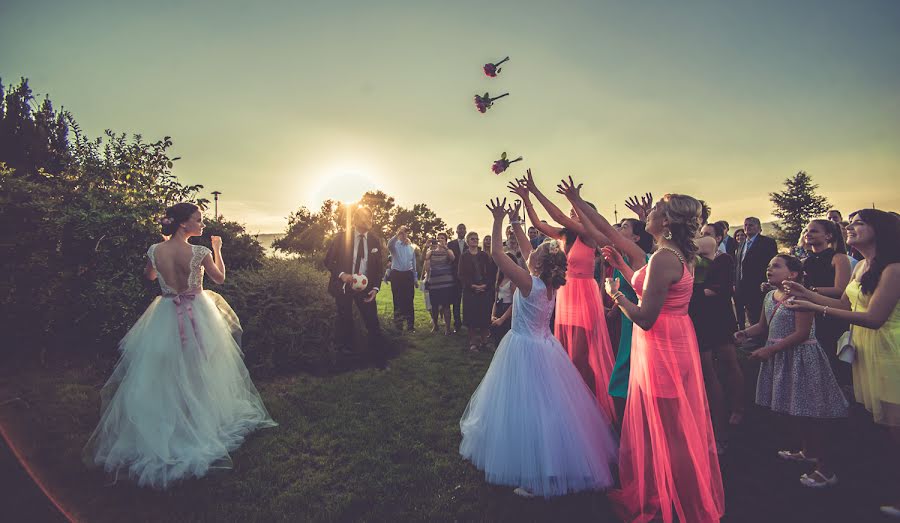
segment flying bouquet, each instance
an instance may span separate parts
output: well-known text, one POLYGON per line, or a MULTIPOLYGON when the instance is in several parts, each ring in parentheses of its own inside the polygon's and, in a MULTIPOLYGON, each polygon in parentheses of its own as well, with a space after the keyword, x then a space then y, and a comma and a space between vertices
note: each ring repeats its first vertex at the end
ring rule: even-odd
POLYGON ((481 113, 485 113, 493 104, 493 102, 501 98, 509 95, 509 93, 505 93, 496 97, 491 98, 487 92, 482 96, 476 94, 474 98, 477 110, 481 113))
POLYGON ((523 160, 522 156, 512 160, 507 160, 507 153, 503 152, 500 159, 494 162, 492 166, 492 171, 496 174, 500 174, 504 172, 510 165, 512 163, 523 160))
POLYGON ((496 63, 489 63, 484 65, 483 68, 484 72, 487 76, 492 78, 497 76, 501 71, 501 67, 499 67, 501 64, 509 60, 508 56, 502 60, 496 63))

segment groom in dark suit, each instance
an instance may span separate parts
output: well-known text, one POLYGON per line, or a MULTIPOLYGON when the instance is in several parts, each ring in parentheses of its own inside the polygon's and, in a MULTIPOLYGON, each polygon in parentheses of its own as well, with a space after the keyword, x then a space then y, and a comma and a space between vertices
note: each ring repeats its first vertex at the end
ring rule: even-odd
POLYGON ((387 361, 378 318, 375 298, 379 290, 384 270, 382 259, 383 253, 383 246, 379 237, 372 232, 372 213, 367 207, 357 207, 353 212, 352 218, 353 228, 349 231, 342 231, 336 234, 326 254, 324 264, 331 274, 327 290, 335 299, 337 308, 336 341, 340 350, 346 351, 351 350, 353 334, 352 306, 354 301, 367 329, 369 346, 376 365, 382 369, 387 369, 387 361), (368 280, 368 285, 364 290, 356 291, 351 288, 352 274, 364 274, 368 280))
POLYGON ((740 313, 741 308, 746 307, 748 324, 751 325, 759 321, 762 308, 764 294, 760 285, 767 280, 766 272, 769 262, 778 252, 775 239, 761 235, 761 224, 759 219, 755 217, 747 217, 744 222, 744 228, 747 238, 741 245, 736 254, 736 276, 735 281, 736 287, 735 304, 740 313))

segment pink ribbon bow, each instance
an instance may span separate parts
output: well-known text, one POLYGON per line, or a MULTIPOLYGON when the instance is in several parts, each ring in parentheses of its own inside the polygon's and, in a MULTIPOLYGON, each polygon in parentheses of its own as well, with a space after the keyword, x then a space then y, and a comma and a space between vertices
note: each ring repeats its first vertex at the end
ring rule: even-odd
POLYGON ((190 321, 194 331, 200 353, 205 357, 207 356, 200 338, 200 334, 193 313, 193 301, 200 294, 196 291, 188 291, 183 293, 166 295, 164 296, 172 299, 175 305, 178 318, 179 333, 183 349, 187 347, 187 336, 185 330, 185 315, 190 321))

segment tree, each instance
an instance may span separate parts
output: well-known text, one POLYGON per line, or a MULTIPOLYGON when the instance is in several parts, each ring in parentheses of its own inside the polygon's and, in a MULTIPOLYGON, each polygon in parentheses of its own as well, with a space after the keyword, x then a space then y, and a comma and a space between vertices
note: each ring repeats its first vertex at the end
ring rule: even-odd
POLYGON ((445 222, 423 203, 414 204, 412 208, 407 209, 396 205, 394 198, 381 191, 366 192, 359 203, 347 205, 331 200, 325 200, 318 212, 313 213, 307 207, 302 207, 288 217, 288 225, 284 236, 272 243, 276 250, 298 254, 302 256, 320 257, 334 235, 348 226, 347 217, 357 205, 366 205, 373 213, 373 230, 382 237, 392 235, 403 224, 410 230, 410 238, 415 243, 420 243, 429 237, 447 229, 445 222))
POLYGON ((227 269, 232 270, 255 269, 260 267, 265 256, 264 249, 256 237, 247 233, 244 226, 238 222, 228 221, 221 217, 219 220, 206 222, 203 235, 191 242, 211 249, 211 236, 220 236, 223 241, 223 248, 227 269))
POLYGON ((425 203, 417 203, 410 209, 399 207, 395 215, 392 225, 392 233, 396 231, 399 227, 404 225, 408 228, 411 241, 416 244, 422 245, 426 239, 446 230, 447 226, 443 219, 439 218, 425 203))
POLYGON ((812 178, 804 171, 800 171, 784 181, 786 189, 779 193, 770 193, 770 199, 774 205, 773 215, 781 219, 781 224, 775 224, 777 237, 784 245, 791 246, 797 245, 802 232, 809 220, 826 213, 830 206, 826 197, 815 194, 818 185, 812 183, 812 178))

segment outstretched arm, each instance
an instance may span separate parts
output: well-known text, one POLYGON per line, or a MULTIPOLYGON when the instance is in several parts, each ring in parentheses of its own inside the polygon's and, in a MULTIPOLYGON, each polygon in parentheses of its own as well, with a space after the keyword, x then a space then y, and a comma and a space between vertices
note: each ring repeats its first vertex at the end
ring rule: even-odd
POLYGON ((580 194, 580 190, 583 184, 576 185, 570 176, 568 180, 564 180, 560 183, 558 192, 565 195, 573 205, 586 227, 592 226, 615 247, 624 256, 628 258, 630 267, 636 271, 646 265, 646 253, 634 242, 620 233, 599 213, 584 201, 580 194))
POLYGON ((520 251, 524 259, 528 259, 533 249, 530 240, 522 227, 521 216, 520 212, 522 203, 521 200, 517 200, 514 205, 508 206, 507 213, 510 218, 510 222, 513 228, 513 232, 519 245, 520 251))
MULTIPOLYGON (((532 286, 532 282, 531 275, 514 261, 504 252, 500 241, 494 241, 491 246, 491 255, 499 270, 503 272, 522 292, 524 296, 529 296, 532 286)), ((506 213, 506 199, 504 198, 502 202, 498 198, 492 201, 486 206, 492 214, 494 218, 492 234, 494 238, 501 238, 503 221, 506 213)))
POLYGON ((522 180, 517 179, 507 185, 510 191, 518 196, 523 202, 530 221, 543 235, 557 240, 562 239, 563 234, 562 229, 553 226, 540 220, 540 219, 531 201, 529 192, 522 180))
POLYGON ((538 189, 535 183, 530 169, 527 169, 526 176, 523 181, 528 190, 536 197, 538 201, 547 211, 551 219, 568 229, 582 236, 586 236, 587 234, 582 224, 578 223, 563 212, 538 189))

